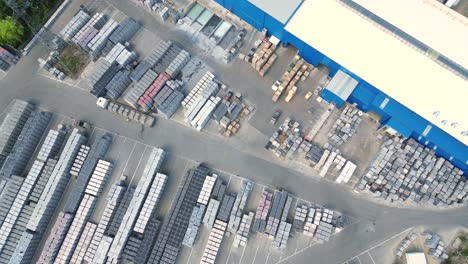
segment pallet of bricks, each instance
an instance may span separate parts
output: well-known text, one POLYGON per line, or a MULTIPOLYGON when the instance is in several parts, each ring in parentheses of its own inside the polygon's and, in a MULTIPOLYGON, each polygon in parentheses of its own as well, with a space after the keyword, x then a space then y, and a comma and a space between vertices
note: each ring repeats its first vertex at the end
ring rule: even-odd
MULTIPOLYGON (((296 85, 300 80, 305 81, 308 76, 313 68, 312 64, 309 64, 302 58, 298 55, 296 55, 293 61, 283 75, 280 81, 281 83, 277 90, 275 92, 272 98, 272 102, 276 102, 283 93, 285 91, 289 92, 294 90, 294 93, 297 89, 296 85)), ((289 98, 288 102, 291 99, 289 98)), ((292 97, 293 95, 289 97, 292 97)))
POLYGON ((263 77, 277 58, 277 55, 273 53, 276 50, 277 46, 273 44, 269 41, 268 40, 264 40, 254 54, 252 60, 252 66, 259 74, 259 75, 263 77))

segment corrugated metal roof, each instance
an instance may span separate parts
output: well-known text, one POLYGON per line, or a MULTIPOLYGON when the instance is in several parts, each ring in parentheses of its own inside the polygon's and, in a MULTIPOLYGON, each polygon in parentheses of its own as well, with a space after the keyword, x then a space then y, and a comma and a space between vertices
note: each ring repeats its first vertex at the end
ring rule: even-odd
POLYGON ((340 69, 333 77, 326 87, 324 88, 332 92, 345 101, 347 100, 358 84, 358 82, 350 76, 342 71, 340 69))
POLYGON ((247 0, 280 22, 286 24, 289 19, 294 13, 295 11, 304 0, 286 0, 288 1, 282 0, 247 0))

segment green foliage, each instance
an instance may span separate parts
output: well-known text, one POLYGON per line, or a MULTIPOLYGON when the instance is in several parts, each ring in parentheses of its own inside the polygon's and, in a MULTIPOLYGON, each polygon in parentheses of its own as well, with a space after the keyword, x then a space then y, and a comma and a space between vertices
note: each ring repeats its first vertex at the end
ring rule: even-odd
POLYGON ((0 45, 8 45, 15 46, 21 43, 25 34, 24 27, 23 25, 15 21, 10 17, 6 17, 5 19, 1 19, 0 22, 0 45))

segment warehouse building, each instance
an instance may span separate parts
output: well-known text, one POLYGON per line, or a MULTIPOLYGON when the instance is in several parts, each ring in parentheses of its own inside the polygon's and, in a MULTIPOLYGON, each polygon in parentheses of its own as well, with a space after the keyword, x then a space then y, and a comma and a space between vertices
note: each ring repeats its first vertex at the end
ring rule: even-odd
POLYGON ((355 103, 365 112, 372 111, 380 115, 381 128, 394 133, 398 133, 405 137, 410 137, 435 150, 437 154, 451 161, 455 165, 468 173, 468 108, 466 104, 468 97, 468 54, 466 50, 468 43, 468 19, 434 0, 416 0, 412 1, 398 0, 388 1, 354 0, 214 0, 259 30, 267 29, 269 35, 274 35, 286 45, 292 45, 297 48, 300 55, 315 66, 323 64, 329 68, 332 80, 324 90, 321 96, 327 101, 336 103, 339 108, 345 101, 355 103))

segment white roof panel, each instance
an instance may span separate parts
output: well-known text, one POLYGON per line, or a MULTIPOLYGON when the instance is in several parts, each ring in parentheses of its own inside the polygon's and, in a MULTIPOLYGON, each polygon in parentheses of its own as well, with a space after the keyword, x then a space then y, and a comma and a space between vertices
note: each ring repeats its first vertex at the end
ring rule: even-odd
POLYGON ((340 69, 333 77, 326 87, 326 89, 332 92, 338 96, 345 101, 348 99, 351 94, 358 84, 358 82, 350 76, 342 71, 340 69))
MULTIPOLYGON (((361 17, 344 5, 337 1, 323 0, 308 0, 303 3, 301 7, 292 18, 286 27, 288 31, 351 71, 396 100, 439 127, 468 146, 468 136, 462 136, 461 131, 468 131, 468 107, 466 103, 468 96, 468 82, 459 76, 436 63, 428 57, 379 28, 365 18, 361 17), (337 19, 330 22, 330 14, 337 19), (441 112, 436 117, 433 113, 437 111, 441 112), (447 120, 445 125, 440 122, 447 120), (457 126, 450 126, 456 122, 457 126)), ((459 35, 468 36, 468 29, 459 35)))
POLYGON ((249 0, 249 2, 253 4, 268 14, 282 23, 285 24, 292 15, 297 8, 303 0, 249 0))

